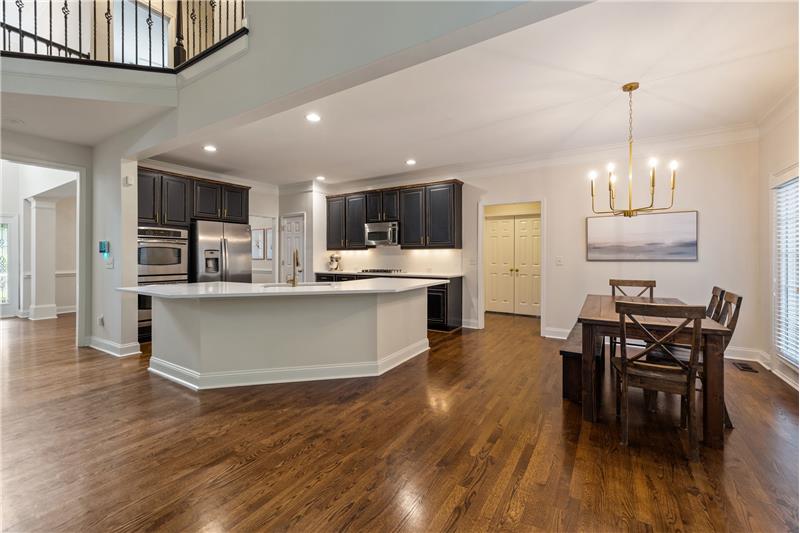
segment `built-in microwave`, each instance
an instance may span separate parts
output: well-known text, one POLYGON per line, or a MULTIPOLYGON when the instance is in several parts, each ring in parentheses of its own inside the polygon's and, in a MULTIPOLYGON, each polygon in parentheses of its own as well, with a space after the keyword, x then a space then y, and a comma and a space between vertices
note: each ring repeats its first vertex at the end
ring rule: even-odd
POLYGON ((369 246, 395 246, 399 244, 398 222, 381 222, 379 223, 369 223, 365 224, 365 232, 366 244, 369 246))

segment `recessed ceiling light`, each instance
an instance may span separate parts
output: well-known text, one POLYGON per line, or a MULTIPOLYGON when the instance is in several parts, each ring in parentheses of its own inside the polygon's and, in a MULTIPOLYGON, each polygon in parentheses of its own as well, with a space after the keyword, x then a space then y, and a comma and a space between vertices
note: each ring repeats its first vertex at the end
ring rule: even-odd
POLYGON ((217 151, 217 150, 216 146, 212 145, 208 144, 210 145, 206 145, 202 148, 207 152, 208 152, 212 153, 217 151))
POLYGON ((321 175, 316 177, 316 180, 320 181, 324 181, 326 179, 325 176, 321 176, 321 175))
POLYGON ((407 159, 406 161, 406 165, 411 166, 417 165, 416 164, 416 160, 412 159, 407 159))
POLYGON ((306 120, 313 123, 319 122, 321 120, 321 116, 315 112, 311 112, 306 115, 306 120))

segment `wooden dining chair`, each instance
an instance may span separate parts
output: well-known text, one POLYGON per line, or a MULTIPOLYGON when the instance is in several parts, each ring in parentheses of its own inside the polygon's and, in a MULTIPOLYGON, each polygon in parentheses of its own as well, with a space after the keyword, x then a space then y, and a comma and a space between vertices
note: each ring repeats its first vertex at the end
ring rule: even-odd
POLYGON ((620 327, 620 357, 612 359, 612 364, 616 371, 617 413, 621 418, 621 443, 627 447, 629 441, 628 420, 628 387, 637 387, 647 391, 662 392, 681 395, 681 423, 688 426, 690 460, 697 460, 699 452, 695 385, 699 369, 702 319, 706 317, 706 308, 702 306, 624 302, 616 302, 616 311, 619 315, 620 327), (675 342, 676 336, 688 330, 691 339, 689 361, 683 361, 674 355, 671 347, 675 342), (644 324, 637 317, 664 319, 677 319, 682 321, 663 334, 644 324), (639 330, 647 340, 647 346, 641 349, 637 348, 631 357, 627 343, 628 330, 632 328, 639 330), (665 355, 664 360, 653 362, 647 359, 648 355, 658 349, 665 355))
MULTIPOLYGON (((734 293, 715 286, 712 290, 712 296, 706 311, 706 316, 718 322, 730 330, 731 334, 725 338, 723 346, 723 353, 729 344, 736 327, 743 298, 734 293)), ((687 346, 672 344, 671 348, 674 355, 683 361, 688 361, 690 353, 687 346)), ((728 429, 734 428, 727 406, 727 402, 724 402, 724 426, 728 429)), ((655 350, 647 357, 650 361, 655 362, 664 361, 665 355, 659 350, 655 350)), ((705 377, 701 366, 698 377, 703 387, 705 387, 705 377)), ((700 362, 702 363, 703 353, 701 352, 700 362)))
POLYGON ((712 289, 712 295, 706 310, 706 316, 717 321, 722 310, 722 302, 725 291, 719 287, 715 286, 712 289))
MULTIPOLYGON (((612 297, 619 296, 631 296, 640 297, 646 294, 652 299, 654 296, 654 289, 656 286, 656 280, 609 279, 609 284, 611 287, 612 297), (629 295, 625 289, 631 292, 629 295)), ((613 336, 609 336, 609 347, 611 359, 616 356, 616 349, 617 337, 613 336)))

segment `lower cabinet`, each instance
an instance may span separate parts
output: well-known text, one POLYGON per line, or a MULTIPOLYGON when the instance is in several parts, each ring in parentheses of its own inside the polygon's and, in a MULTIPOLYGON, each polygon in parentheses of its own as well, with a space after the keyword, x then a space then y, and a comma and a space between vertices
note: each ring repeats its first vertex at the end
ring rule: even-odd
MULTIPOLYGON (((450 331, 462 327, 462 298, 463 278, 449 278, 450 283, 429 287, 427 297, 428 329, 444 331, 450 331)), ((317 273, 315 282, 337 282, 378 277, 374 275, 346 274, 325 274, 317 273)))

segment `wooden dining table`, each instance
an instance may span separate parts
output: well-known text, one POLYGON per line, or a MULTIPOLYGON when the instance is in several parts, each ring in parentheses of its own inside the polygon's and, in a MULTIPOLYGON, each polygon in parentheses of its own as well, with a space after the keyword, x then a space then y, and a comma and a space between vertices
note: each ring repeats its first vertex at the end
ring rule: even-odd
MULTIPOLYGON (((669 304, 685 304, 677 298, 659 298, 600 295, 588 294, 578 317, 578 321, 582 326, 582 358, 581 363, 582 385, 582 411, 584 420, 593 422, 597 421, 600 400, 598 378, 595 366, 597 362, 595 351, 598 345, 596 339, 608 336, 620 336, 619 314, 615 311, 615 302, 623 301, 669 304)), ((722 448, 724 444, 724 368, 723 364, 724 348, 731 333, 729 329, 710 318, 702 319, 701 347, 703 352, 703 444, 712 448, 722 448)), ((652 317, 636 317, 654 334, 664 334, 680 324, 681 320, 652 317)), ((626 330, 627 338, 650 340, 640 328, 632 327, 626 330)), ((691 329, 686 328, 673 339, 677 343, 690 343, 691 329)))

